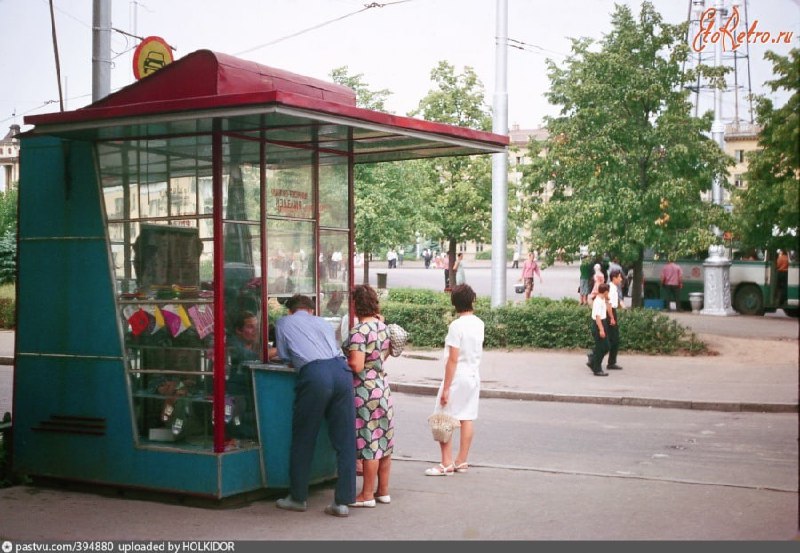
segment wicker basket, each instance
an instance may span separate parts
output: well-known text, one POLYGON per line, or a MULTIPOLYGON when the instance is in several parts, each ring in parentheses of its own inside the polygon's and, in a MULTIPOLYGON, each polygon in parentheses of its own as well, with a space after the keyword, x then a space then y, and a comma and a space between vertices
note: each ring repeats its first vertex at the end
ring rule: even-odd
POLYGON ((452 437, 453 432, 456 427, 460 427, 460 421, 454 417, 444 412, 438 412, 429 416, 428 420, 432 433, 433 439, 438 442, 443 443, 448 443, 452 437))

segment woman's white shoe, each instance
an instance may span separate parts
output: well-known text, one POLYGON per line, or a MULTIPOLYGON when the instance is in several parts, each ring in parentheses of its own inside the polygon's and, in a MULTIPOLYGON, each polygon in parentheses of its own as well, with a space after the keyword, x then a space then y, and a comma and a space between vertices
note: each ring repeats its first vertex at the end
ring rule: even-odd
POLYGON ((430 476, 452 476, 455 471, 454 464, 451 463, 450 465, 446 466, 440 463, 437 467, 432 467, 425 470, 425 475, 430 476))

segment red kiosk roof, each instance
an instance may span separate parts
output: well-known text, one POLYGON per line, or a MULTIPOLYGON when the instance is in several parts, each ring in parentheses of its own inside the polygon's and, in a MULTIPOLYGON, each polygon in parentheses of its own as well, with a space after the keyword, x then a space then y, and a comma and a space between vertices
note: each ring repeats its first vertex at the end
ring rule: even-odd
POLYGON ((510 143, 507 136, 375 111, 356 107, 355 92, 346 87, 206 50, 199 50, 96 102, 78 110, 25 117, 25 123, 36 125, 32 133, 72 136, 84 139, 107 140, 134 137, 167 136, 179 132, 169 126, 176 121, 248 118, 251 125, 253 115, 277 114, 273 119, 264 118, 261 127, 330 125, 352 130, 355 162, 367 162, 500 152, 510 143))

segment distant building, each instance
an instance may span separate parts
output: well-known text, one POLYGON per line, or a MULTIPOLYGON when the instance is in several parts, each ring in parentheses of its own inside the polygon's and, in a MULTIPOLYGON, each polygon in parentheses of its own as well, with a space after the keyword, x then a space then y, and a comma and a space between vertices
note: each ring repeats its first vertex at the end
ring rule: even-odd
POLYGON ((0 191, 4 191, 17 186, 19 179, 19 139, 17 138, 20 132, 20 126, 16 124, 12 124, 7 134, 0 142, 0 166, 3 170, 4 179, 0 184, 0 191))
POLYGON ((758 143, 761 128, 758 124, 744 123, 726 124, 724 151, 734 159, 735 163, 729 174, 730 191, 725 191, 723 204, 728 207, 731 203, 731 194, 733 190, 748 188, 745 177, 748 169, 748 156, 750 152, 760 149, 758 143))

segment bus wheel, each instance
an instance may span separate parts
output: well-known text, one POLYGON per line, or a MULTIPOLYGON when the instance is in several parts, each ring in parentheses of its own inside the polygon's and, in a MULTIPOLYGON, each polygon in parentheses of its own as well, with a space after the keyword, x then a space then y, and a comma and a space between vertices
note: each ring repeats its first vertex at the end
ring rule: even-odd
POLYGON ((737 311, 744 315, 764 315, 763 297, 760 289, 756 286, 752 284, 748 284, 740 287, 736 292, 734 300, 734 306, 737 311))

